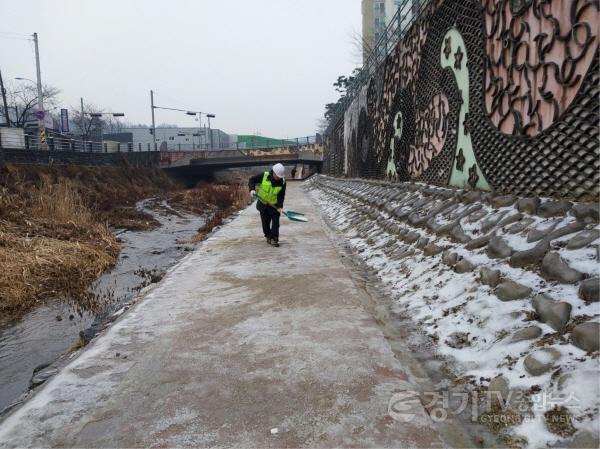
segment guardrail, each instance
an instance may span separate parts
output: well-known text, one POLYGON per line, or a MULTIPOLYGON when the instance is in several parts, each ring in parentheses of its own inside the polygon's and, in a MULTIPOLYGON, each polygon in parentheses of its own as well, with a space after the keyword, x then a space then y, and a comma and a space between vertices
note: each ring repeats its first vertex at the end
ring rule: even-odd
POLYGON ((150 142, 131 142, 97 141, 79 140, 60 136, 48 136, 45 144, 41 143, 39 136, 30 134, 14 135, 10 134, 0 137, 0 148, 15 149, 62 151, 99 152, 109 153, 114 152, 134 152, 151 151, 176 152, 209 151, 213 152, 247 150, 268 150, 278 148, 296 148, 315 144, 315 139, 310 137, 296 139, 285 145, 253 146, 249 147, 238 143, 232 148, 217 149, 199 148, 197 144, 188 144, 157 142, 156 147, 150 142))
POLYGON ((59 151, 93 152, 102 153, 154 151, 153 145, 149 143, 130 143, 104 142, 80 140, 54 136, 48 136, 45 143, 41 142, 40 137, 29 134, 25 134, 20 136, 14 135, 3 136, 0 140, 0 147, 8 149, 40 150, 59 151))

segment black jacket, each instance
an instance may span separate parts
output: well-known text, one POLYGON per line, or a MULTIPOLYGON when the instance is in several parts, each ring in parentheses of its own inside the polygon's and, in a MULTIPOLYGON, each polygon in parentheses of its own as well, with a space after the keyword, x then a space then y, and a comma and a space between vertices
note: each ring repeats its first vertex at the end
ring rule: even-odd
MULTIPOLYGON (((268 177, 271 182, 273 186, 283 186, 282 190, 278 193, 276 207, 282 208, 284 202, 286 190, 286 184, 283 178, 280 178, 278 181, 274 180, 272 171, 270 171, 268 177)), ((256 185, 260 185, 264 176, 264 172, 263 172, 254 176, 249 179, 249 191, 256 190, 256 185)))

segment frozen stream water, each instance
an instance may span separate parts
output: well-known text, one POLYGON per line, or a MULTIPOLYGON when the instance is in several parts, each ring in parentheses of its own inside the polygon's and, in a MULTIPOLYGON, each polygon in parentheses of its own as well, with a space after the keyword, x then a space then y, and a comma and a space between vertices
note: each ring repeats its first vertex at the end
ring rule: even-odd
POLYGON ((131 300, 141 287, 150 282, 149 272, 162 272, 174 264, 193 247, 187 242, 204 222, 204 218, 175 211, 168 206, 166 202, 149 199, 138 203, 136 207, 150 214, 162 225, 151 231, 115 231, 122 242, 122 250, 115 268, 98 279, 91 288, 95 294, 109 298, 100 314, 87 311, 78 312, 70 301, 57 301, 38 307, 15 322, 0 321, 0 412, 16 402, 28 391, 33 370, 41 365, 53 363, 79 340, 81 331, 88 337, 99 330, 108 316, 131 300))

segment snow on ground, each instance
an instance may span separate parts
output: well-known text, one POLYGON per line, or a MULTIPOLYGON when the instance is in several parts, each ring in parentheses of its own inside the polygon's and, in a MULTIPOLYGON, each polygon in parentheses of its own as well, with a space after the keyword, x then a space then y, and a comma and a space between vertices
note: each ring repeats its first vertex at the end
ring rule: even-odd
MULTIPOLYGON (((353 251, 376 273, 383 283, 393 291, 395 308, 408 314, 438 345, 439 353, 453 360, 457 377, 469 377, 487 386, 489 380, 501 374, 508 380, 511 389, 526 391, 533 406, 528 419, 512 429, 515 435, 527 437, 529 449, 541 447, 562 440, 559 436, 547 430, 543 414, 556 406, 565 406, 574 417, 573 426, 578 430, 587 430, 597 436, 598 413, 600 402, 598 383, 599 360, 566 341, 555 340, 540 344, 540 340, 511 341, 511 335, 517 330, 533 325, 540 326, 543 335, 554 334, 554 330, 547 324, 528 320, 528 313, 533 310, 530 299, 503 302, 496 297, 491 288, 477 281, 478 271, 462 274, 456 273, 441 263, 441 255, 426 258, 419 250, 415 255, 396 260, 392 253, 405 245, 375 223, 393 219, 383 212, 368 226, 353 226, 352 221, 364 205, 349 197, 341 199, 339 195, 316 188, 309 193, 326 213, 333 224, 346 238, 353 251), (524 358, 533 351, 540 362, 552 361, 546 353, 538 351, 541 347, 557 349, 561 357, 553 370, 539 376, 531 376, 524 368, 524 358), (457 335, 465 337, 457 344, 457 335)), ((513 268, 498 260, 489 258, 485 250, 468 251, 443 238, 437 238, 436 245, 456 246, 454 251, 476 265, 498 269, 508 278, 556 299, 570 303, 573 307, 572 316, 590 315, 595 322, 600 318, 600 303, 587 304, 578 297, 576 286, 547 282, 535 272, 513 268)), ((587 247, 577 250, 564 250, 559 253, 574 268, 582 272, 597 275, 599 270, 594 248, 587 247)), ((514 250, 528 249, 535 245, 526 241, 527 233, 508 234, 505 227, 499 233, 514 250)), ((560 220, 534 217, 532 227, 549 229, 574 221, 571 217, 560 220)), ((464 231, 475 238, 482 223, 469 223, 467 216, 460 221, 464 231)), ((493 209, 484 204, 484 212, 507 216, 512 208, 493 209)), ((409 229, 424 236, 423 229, 409 229)), ((456 213, 469 206, 464 206, 449 213, 456 213)), ((392 210, 399 205, 391 202, 392 210)), ((403 227, 411 228, 406 222, 403 227)))

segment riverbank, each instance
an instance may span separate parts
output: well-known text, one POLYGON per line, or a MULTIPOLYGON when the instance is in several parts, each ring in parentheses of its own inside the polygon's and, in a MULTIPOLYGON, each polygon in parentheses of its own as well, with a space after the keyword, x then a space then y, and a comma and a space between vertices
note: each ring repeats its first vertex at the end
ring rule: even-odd
MULTIPOLYGON (((37 305, 58 297, 78 297, 83 295, 89 283, 115 265, 121 246, 108 226, 122 224, 126 218, 133 222, 133 216, 124 212, 126 206, 132 206, 141 197, 166 192, 177 186, 159 171, 142 169, 107 167, 96 168, 65 166, 28 166, 8 165, 0 175, 0 263, 4 269, 0 272, 0 314, 18 316, 37 305)), ((135 221, 137 226, 145 226, 152 220, 138 214, 135 221)))
POLYGON ((453 415, 484 425, 507 447, 598 447, 598 419, 599 413, 598 374, 600 314, 598 247, 600 243, 600 217, 597 203, 574 203, 543 198, 526 198, 436 187, 414 183, 388 183, 355 179, 348 180, 318 176, 307 183, 310 193, 352 255, 376 277, 390 301, 392 314, 408 324, 398 329, 415 328, 420 338, 407 334, 406 342, 429 373, 439 372, 444 375, 433 389, 425 389, 425 396, 435 393, 428 405, 429 415, 441 420, 453 415))
POLYGON ((3 172, 0 202, 13 205, 10 210, 3 208, 0 214, 0 230, 7 236, 0 246, 0 258, 20 282, 9 291, 10 273, 0 273, 1 284, 0 299, 16 293, 24 297, 28 292, 17 289, 25 283, 36 286, 35 282, 47 282, 51 289, 47 296, 27 298, 15 308, 0 310, 0 417, 27 399, 35 388, 52 376, 69 360, 73 350, 86 344, 134 302, 142 289, 159 281, 166 271, 192 250, 197 242, 239 208, 247 204, 247 186, 200 184, 195 188, 183 190, 159 172, 133 170, 71 169, 64 167, 26 167, 11 167, 9 172, 3 172), (97 263, 94 271, 85 265, 98 262, 90 259, 86 254, 99 255, 109 260, 107 269, 97 263), (16 241, 35 242, 24 255, 27 259, 21 257, 16 241), (53 215, 42 209, 49 201, 54 201, 53 215), (67 281, 75 276, 81 283, 76 290, 67 281), (93 239, 99 232, 103 236, 105 247, 93 239), (106 186, 100 182, 103 176, 117 185, 106 186), (41 252, 40 248, 52 245, 55 253, 41 252), (66 208, 65 204, 76 204, 79 208, 66 208), (59 265, 68 259, 72 265, 59 265), (80 275, 81 271, 89 274, 86 279, 80 275), (62 278, 53 278, 58 271, 62 278), (79 203, 72 201, 77 194, 79 203), (86 221, 76 218, 85 215, 86 221), (83 179, 93 180, 84 184, 83 179))
POLYGON ((5 316, 18 317, 35 307, 57 298, 69 298, 87 303, 93 307, 93 301, 86 294, 89 285, 103 273, 115 266, 121 247, 113 229, 148 230, 161 225, 152 216, 134 207, 137 201, 153 195, 173 202, 176 208, 207 215, 206 223, 198 233, 205 234, 210 227, 216 225, 244 201, 245 190, 237 186, 203 186, 185 191, 160 170, 126 167, 26 166, 8 164, 0 174, 0 263, 4 269, 0 272, 0 313, 5 316))

